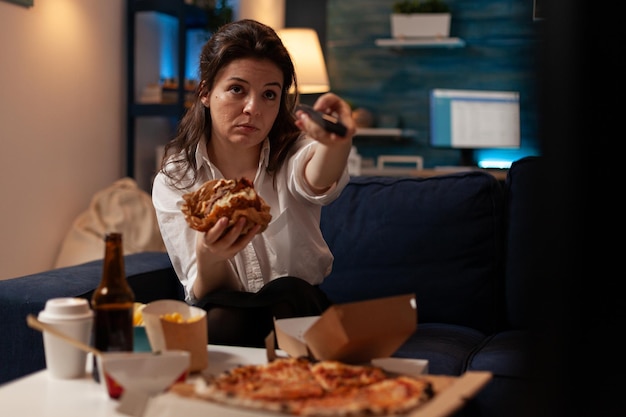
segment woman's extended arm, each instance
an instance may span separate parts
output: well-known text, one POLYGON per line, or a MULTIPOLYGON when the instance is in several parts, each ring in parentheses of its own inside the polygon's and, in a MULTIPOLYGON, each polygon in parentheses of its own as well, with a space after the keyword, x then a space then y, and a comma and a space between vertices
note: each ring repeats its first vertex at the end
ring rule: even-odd
POLYGON ((318 98, 314 105, 314 109, 327 114, 334 114, 347 128, 347 134, 343 137, 326 131, 312 120, 303 112, 298 113, 299 118, 296 124, 313 138, 318 141, 318 145, 314 148, 311 158, 305 168, 305 178, 314 191, 322 193, 338 181, 345 169, 352 144, 352 137, 356 130, 355 124, 352 118, 349 104, 333 93, 326 93, 318 98))

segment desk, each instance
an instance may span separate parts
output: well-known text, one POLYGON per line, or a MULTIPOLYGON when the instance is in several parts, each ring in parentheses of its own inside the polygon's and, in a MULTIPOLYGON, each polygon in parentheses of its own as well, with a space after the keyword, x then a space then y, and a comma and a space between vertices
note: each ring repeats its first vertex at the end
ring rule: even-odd
MULTIPOLYGON (((116 411, 118 401, 110 399, 104 387, 93 381, 88 369, 84 378, 68 380, 54 379, 45 369, 0 386, 0 415, 8 417, 86 417, 128 417, 128 415, 116 411)), ((227 346, 209 345, 209 365, 208 372, 218 373, 240 364, 262 363, 266 361, 266 349, 227 346)))

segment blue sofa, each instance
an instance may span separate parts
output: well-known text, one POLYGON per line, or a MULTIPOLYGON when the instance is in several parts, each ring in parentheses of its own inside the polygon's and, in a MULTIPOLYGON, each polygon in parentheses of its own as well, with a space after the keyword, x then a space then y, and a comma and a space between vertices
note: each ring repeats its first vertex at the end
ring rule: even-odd
MULTIPOLYGON (((393 356, 428 359, 430 372, 436 374, 459 375, 468 370, 486 370, 492 372, 493 380, 457 414, 465 416, 506 416, 527 415, 526 391, 530 377, 529 372, 526 284, 541 261, 540 232, 532 219, 539 205, 534 188, 541 175, 541 157, 526 157, 513 163, 505 182, 500 182, 491 175, 478 170, 425 178, 353 177, 339 199, 323 209, 321 228, 335 256, 334 269, 322 286, 333 302, 341 303, 409 293, 417 295, 418 329, 393 356)), ((41 334, 26 326, 26 314, 40 312, 48 298, 67 296, 89 297, 100 280, 101 260, 0 282, 0 384, 45 367, 41 334)), ((127 276, 139 302, 145 303, 158 299, 182 299, 182 290, 165 253, 142 253, 126 256, 127 276)))

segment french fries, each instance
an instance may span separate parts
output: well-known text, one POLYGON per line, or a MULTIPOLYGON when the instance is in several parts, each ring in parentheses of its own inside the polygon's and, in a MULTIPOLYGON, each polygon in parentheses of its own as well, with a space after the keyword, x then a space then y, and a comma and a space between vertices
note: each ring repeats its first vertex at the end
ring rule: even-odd
MULTIPOLYGON (((160 317, 165 320, 175 323, 190 323, 199 320, 203 316, 195 316, 185 320, 180 312, 164 313, 160 317)), ((143 316, 143 310, 146 306, 146 304, 136 302, 134 303, 133 320, 133 326, 144 326, 145 324, 143 316)))
POLYGON ((143 326, 145 325, 142 312, 143 308, 145 308, 145 304, 136 302, 134 303, 133 320, 133 325, 136 326, 143 326))
POLYGON ((175 313, 167 313, 160 316, 162 319, 168 321, 176 323, 183 323, 184 321, 182 314, 178 312, 173 312, 175 313))
POLYGON ((160 316, 162 319, 170 322, 179 323, 190 323, 198 320, 203 316, 197 316, 191 317, 188 319, 184 319, 181 313, 177 312, 172 312, 174 313, 167 313, 160 316))

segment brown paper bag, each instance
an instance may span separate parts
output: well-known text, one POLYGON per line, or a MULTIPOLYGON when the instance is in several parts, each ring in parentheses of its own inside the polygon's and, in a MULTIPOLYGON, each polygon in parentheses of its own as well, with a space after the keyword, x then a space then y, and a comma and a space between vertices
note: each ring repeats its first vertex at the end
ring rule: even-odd
POLYGON ((206 310, 191 306, 183 302, 174 300, 159 300, 148 304, 143 310, 143 316, 150 345, 153 352, 169 350, 184 350, 191 353, 189 372, 196 372, 204 370, 208 365, 208 336, 206 310), (177 312, 182 316, 183 322, 175 322, 168 320, 163 316, 177 312))

